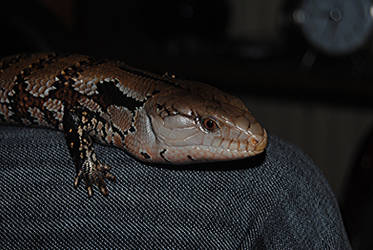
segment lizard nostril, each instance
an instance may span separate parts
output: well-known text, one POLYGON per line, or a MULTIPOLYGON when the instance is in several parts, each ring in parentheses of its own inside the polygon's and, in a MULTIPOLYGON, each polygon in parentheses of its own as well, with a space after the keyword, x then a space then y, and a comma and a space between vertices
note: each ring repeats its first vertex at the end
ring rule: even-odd
POLYGON ((266 148, 268 140, 266 131, 267 130, 263 129, 263 136, 261 140, 259 141, 261 142, 257 141, 259 142, 255 145, 254 143, 255 149, 256 151, 261 152, 266 148))
POLYGON ((251 143, 254 145, 256 145, 258 142, 259 141, 254 138, 251 138, 251 143))

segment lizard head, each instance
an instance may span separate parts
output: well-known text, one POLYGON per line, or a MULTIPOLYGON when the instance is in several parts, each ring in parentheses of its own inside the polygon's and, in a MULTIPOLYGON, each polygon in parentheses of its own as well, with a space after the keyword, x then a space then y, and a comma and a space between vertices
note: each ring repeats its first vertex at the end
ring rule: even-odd
POLYGON ((180 91, 170 95, 157 97, 153 102, 152 109, 148 112, 151 125, 155 140, 152 149, 152 161, 165 163, 182 164, 195 162, 214 161, 219 161, 241 159, 261 153, 265 149, 267 142, 267 136, 266 132, 250 113, 239 99, 235 97, 225 95, 226 98, 214 95, 210 95, 205 96, 195 93, 191 94, 190 91, 180 91))

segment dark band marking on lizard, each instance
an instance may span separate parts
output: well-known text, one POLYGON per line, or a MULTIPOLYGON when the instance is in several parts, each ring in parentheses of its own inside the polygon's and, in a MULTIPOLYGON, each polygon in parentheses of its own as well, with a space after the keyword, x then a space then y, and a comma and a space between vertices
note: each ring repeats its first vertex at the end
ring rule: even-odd
POLYGON ((168 77, 157 76, 153 74, 143 71, 133 68, 125 64, 121 63, 119 64, 119 68, 135 75, 156 81, 159 81, 170 85, 175 87, 179 87, 179 85, 174 81, 170 81, 168 77))

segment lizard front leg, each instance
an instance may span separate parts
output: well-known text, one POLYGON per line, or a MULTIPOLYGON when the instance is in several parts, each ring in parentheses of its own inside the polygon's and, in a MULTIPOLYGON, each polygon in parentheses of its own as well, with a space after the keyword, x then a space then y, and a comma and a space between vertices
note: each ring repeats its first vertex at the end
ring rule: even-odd
POLYGON ((96 185, 104 196, 108 196, 108 191, 106 185, 105 178, 115 182, 115 176, 109 173, 110 167, 98 160, 93 148, 93 140, 90 134, 96 129, 97 123, 94 112, 78 107, 65 111, 63 121, 63 127, 66 140, 68 147, 76 168, 76 176, 74 182, 74 186, 77 188, 82 179, 85 183, 89 198, 93 195, 92 185, 96 185))

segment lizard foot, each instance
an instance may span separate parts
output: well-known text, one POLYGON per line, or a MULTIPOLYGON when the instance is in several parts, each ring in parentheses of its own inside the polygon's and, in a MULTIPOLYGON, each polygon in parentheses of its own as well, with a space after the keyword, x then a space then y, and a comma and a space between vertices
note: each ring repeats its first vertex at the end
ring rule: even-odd
POLYGON ((88 197, 91 197, 93 194, 93 185, 97 186, 102 195, 107 196, 108 194, 108 190, 105 182, 105 178, 115 183, 116 177, 108 171, 112 168, 105 164, 99 162, 85 161, 83 166, 77 174, 74 180, 74 186, 76 189, 79 185, 82 179, 84 180, 86 188, 88 193, 88 197))

